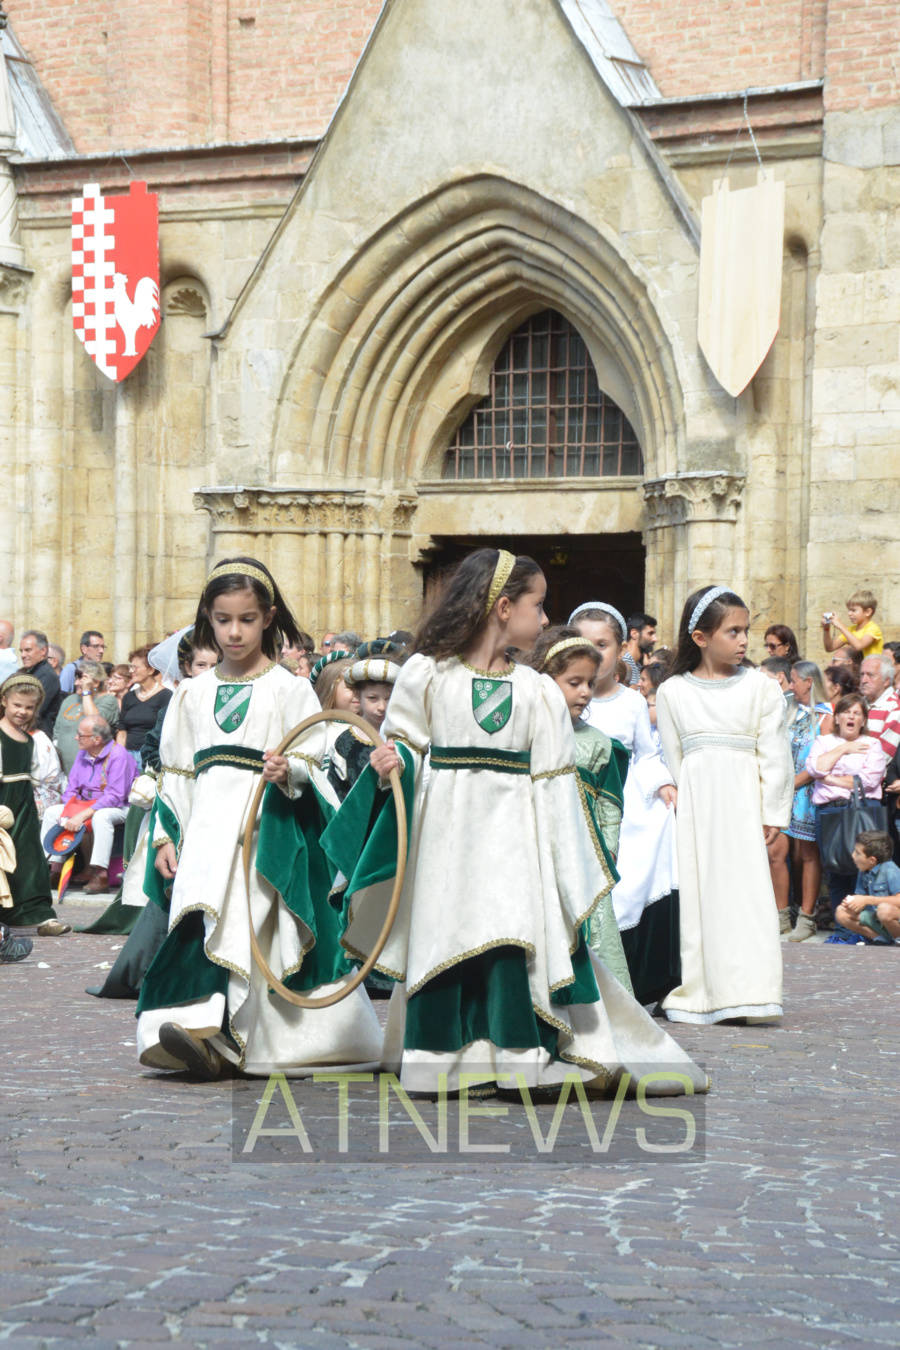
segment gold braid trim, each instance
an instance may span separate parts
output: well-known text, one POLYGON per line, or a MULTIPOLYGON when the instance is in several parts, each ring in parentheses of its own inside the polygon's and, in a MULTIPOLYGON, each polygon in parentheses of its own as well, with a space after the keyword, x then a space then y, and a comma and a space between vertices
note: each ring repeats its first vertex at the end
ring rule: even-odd
POLYGON ((271 662, 262 670, 252 675, 240 677, 227 677, 220 673, 220 665, 217 665, 214 672, 217 679, 224 684, 231 685, 245 684, 250 683, 266 675, 276 668, 276 662, 271 662))
POLYGON ((183 776, 189 778, 195 778, 196 775, 194 769, 188 769, 176 766, 161 764, 159 771, 159 782, 161 782, 164 775, 167 773, 178 776, 183 776))
POLYGON ((284 758, 301 760, 305 762, 309 765, 317 769, 322 767, 320 763, 315 757, 298 750, 288 750, 284 758))
MULTIPOLYGON (((206 761, 203 767, 203 772, 211 768, 230 763, 236 764, 248 771, 255 773, 262 773, 264 766, 260 761, 257 767, 251 767, 248 757, 237 754, 232 755, 222 754, 217 754, 214 760, 206 761)), ((192 773, 190 777, 195 777, 196 773, 192 773)), ((185 772, 180 769, 174 772, 185 772)))
POLYGON ((413 986, 407 989, 407 997, 410 997, 436 976, 451 968, 485 952, 503 946, 512 946, 524 950, 529 956, 534 957, 536 953, 534 945, 521 939, 505 938, 492 940, 449 959, 433 968, 413 986))
POLYGON ((512 675, 516 669, 515 664, 511 664, 499 670, 486 670, 476 667, 467 661, 462 656, 457 656, 458 663, 470 671, 480 676, 494 678, 512 675))
MULTIPOLYGON (((517 768, 514 761, 512 765, 509 760, 491 757, 481 752, 476 749, 477 759, 467 763, 460 761, 458 765, 459 770, 467 769, 473 771, 484 767, 500 769, 519 776, 524 776, 528 768, 524 764, 517 768)), ((437 765, 436 768, 441 769, 443 765, 437 765)))
POLYGON ((543 779, 550 779, 576 772, 576 766, 573 764, 552 770, 544 771, 531 775, 532 781, 536 782, 543 779))
POLYGON ((514 555, 503 549, 498 549, 498 560, 497 560, 488 592, 484 613, 485 618, 489 615, 507 583, 514 568, 516 560, 514 555))
POLYGON ((390 738, 403 744, 412 751, 423 757, 427 754, 429 747, 427 745, 423 747, 418 745, 401 733, 396 733, 390 738))

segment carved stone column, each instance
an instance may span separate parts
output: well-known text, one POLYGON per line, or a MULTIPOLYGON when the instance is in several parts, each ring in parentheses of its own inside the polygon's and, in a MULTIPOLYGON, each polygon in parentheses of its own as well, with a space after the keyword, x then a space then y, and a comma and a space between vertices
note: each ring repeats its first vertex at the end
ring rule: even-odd
POLYGON ((645 502, 646 586, 648 608, 658 615, 661 627, 671 643, 676 638, 681 609, 688 594, 697 587, 712 582, 741 584, 736 553, 736 523, 745 481, 744 474, 711 470, 671 475, 645 481, 642 487, 645 502))
POLYGON ((416 621, 420 604, 419 583, 408 557, 416 499, 411 495, 386 493, 350 486, 339 491, 300 487, 208 487, 195 494, 194 505, 210 514, 211 549, 209 562, 236 554, 256 556, 270 566, 302 626, 318 638, 326 627, 354 629, 370 637, 416 621))

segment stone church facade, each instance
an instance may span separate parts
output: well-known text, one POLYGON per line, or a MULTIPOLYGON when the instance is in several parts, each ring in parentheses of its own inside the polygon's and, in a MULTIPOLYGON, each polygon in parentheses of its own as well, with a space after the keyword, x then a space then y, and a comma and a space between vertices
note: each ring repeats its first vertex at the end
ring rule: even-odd
POLYGON ((70 645, 84 625, 102 628, 118 655, 189 620, 208 565, 217 557, 248 551, 270 564, 308 630, 352 626, 368 633, 414 624, 429 584, 466 548, 484 540, 535 553, 549 575, 552 617, 589 594, 656 613, 671 638, 684 597, 698 583, 728 580, 748 598, 755 621, 787 621, 818 654, 817 615, 865 583, 879 595, 887 631, 900 605, 900 551, 891 522, 900 504, 900 104, 895 6, 876 0, 736 0, 726 7, 666 6, 641 0, 387 0, 383 5, 247 0, 171 0, 161 16, 130 0, 84 8, 53 0, 9 0, 5 51, 20 133, 4 153, 18 220, 0 260, 0 451, 7 490, 0 497, 5 613, 70 645), (754 142, 787 191, 780 332, 758 375, 737 399, 720 388, 697 346, 699 203, 725 171, 733 188, 756 182, 754 142), (69 203, 87 181, 121 192, 135 175, 160 194, 162 328, 144 362, 118 386, 97 372, 71 331, 69 203))

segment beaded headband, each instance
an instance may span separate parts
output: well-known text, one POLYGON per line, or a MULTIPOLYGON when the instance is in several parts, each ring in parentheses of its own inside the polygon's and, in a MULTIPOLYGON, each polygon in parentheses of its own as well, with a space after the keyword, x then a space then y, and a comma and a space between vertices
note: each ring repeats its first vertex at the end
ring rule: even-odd
POLYGON ((587 638, 566 638, 554 644, 548 651, 543 659, 542 668, 546 667, 554 656, 565 650, 576 647, 597 655, 597 650, 587 638))
POLYGON ((328 665, 338 660, 345 660, 353 657, 353 653, 351 652, 339 649, 331 652, 320 658, 313 666, 310 672, 309 678, 310 684, 314 687, 319 676, 328 665))
POLYGON ((484 612, 485 618, 489 615, 507 582, 514 568, 516 560, 514 555, 505 550, 500 549, 489 589, 484 612))
POLYGON ((250 564, 236 563, 224 563, 216 566, 207 578, 206 587, 217 578, 228 576, 249 576, 261 583, 265 589, 270 602, 274 602, 274 589, 272 579, 260 568, 250 564))
POLYGON ((699 620, 709 605, 723 595, 734 593, 730 587, 722 586, 713 586, 706 592, 696 604, 689 621, 687 631, 689 635, 693 633, 699 620))
POLYGON ((571 625, 578 615, 590 610, 600 609, 615 619, 621 632, 623 642, 627 640, 628 630, 624 617, 616 608, 603 602, 591 601, 584 603, 576 608, 569 617, 567 625, 571 625))
POLYGON ((20 688, 32 690, 44 698, 44 687, 37 678, 24 672, 13 672, 0 686, 0 698, 15 688, 20 688))

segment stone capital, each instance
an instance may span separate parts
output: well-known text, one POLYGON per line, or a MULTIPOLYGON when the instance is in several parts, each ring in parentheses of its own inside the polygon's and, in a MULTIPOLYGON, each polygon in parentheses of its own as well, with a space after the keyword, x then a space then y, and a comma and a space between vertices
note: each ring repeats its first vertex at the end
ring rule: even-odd
POLYGON ((352 487, 336 491, 313 487, 265 487, 224 486, 203 488, 194 493, 194 508, 209 511, 213 533, 357 534, 410 533, 417 502, 412 493, 385 494, 352 487))
POLYGON ((646 529, 662 528, 701 521, 735 523, 745 483, 745 475, 724 471, 712 470, 672 475, 647 480, 641 485, 645 499, 646 529))

